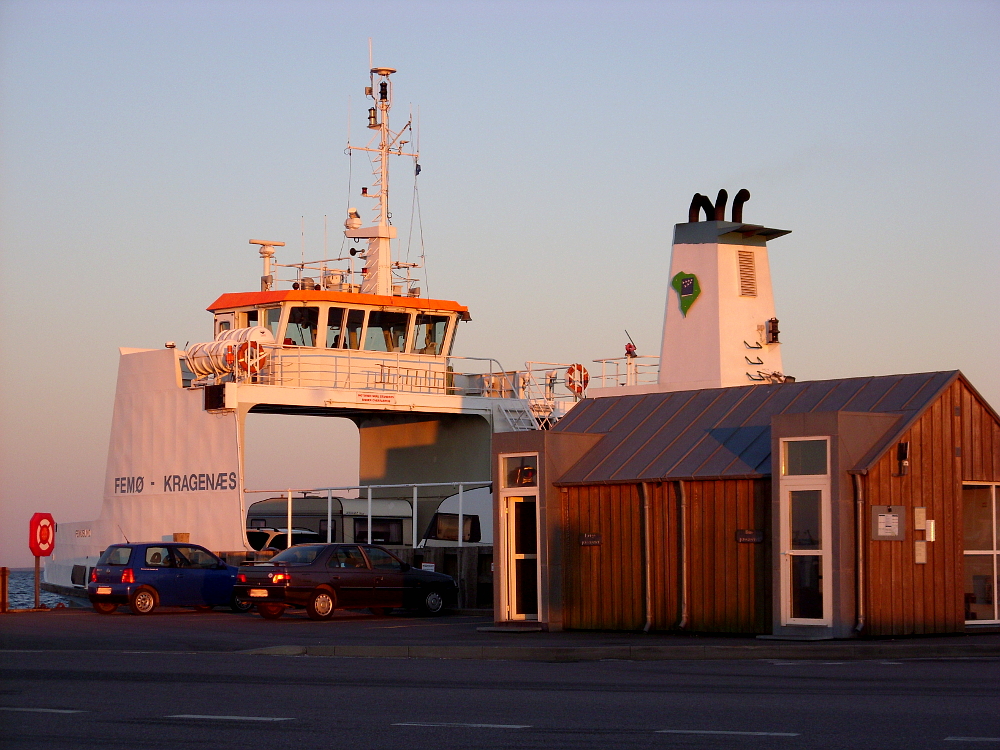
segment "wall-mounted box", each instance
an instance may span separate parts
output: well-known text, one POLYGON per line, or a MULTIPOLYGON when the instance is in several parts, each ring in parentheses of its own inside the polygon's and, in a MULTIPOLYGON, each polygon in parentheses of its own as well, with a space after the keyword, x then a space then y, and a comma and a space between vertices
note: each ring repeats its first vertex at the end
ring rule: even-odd
POLYGON ((876 541, 903 541, 906 537, 906 508, 902 506, 871 506, 871 540, 876 541))

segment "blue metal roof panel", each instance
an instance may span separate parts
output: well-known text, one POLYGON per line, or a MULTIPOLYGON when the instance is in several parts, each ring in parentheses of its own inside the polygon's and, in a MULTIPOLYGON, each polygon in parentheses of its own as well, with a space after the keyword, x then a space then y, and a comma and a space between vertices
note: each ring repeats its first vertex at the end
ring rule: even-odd
POLYGON ((595 446, 560 479, 560 483, 604 483, 677 478, 769 476, 771 469, 770 423, 774 415, 827 411, 849 411, 899 414, 907 424, 932 402, 957 372, 940 372, 821 381, 805 381, 780 385, 765 385, 588 399, 580 403, 552 429, 558 431, 607 433, 607 437, 595 446))

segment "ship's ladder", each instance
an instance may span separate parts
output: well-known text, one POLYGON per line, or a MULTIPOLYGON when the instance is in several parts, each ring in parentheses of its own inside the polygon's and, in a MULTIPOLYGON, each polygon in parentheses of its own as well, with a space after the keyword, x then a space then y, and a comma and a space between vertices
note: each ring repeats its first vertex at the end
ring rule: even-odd
POLYGON ((522 431, 539 430, 539 425, 534 415, 528 407, 527 402, 519 401, 515 405, 499 404, 499 409, 510 425, 513 431, 522 431))

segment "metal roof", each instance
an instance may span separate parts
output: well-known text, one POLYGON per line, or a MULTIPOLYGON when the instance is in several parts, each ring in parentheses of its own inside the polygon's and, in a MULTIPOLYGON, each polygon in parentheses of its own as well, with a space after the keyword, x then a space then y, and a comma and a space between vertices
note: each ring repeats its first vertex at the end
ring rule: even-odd
POLYGON ((868 455, 872 463, 960 373, 941 372, 762 385, 584 399, 551 429, 556 432, 601 433, 607 435, 558 480, 558 484, 586 484, 689 479, 765 477, 771 474, 770 418, 782 414, 838 411, 895 414, 901 418, 896 425, 868 455))

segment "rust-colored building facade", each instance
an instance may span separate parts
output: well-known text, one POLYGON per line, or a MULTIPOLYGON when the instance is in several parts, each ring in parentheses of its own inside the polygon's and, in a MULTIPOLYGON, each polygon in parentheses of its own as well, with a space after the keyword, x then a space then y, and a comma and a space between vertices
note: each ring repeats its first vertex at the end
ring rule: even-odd
POLYGON ((506 433, 494 437, 496 621, 537 621, 549 629, 671 630, 748 633, 794 638, 834 638, 956 632, 1000 628, 997 600, 997 568, 1000 563, 1000 418, 958 371, 607 397, 582 401, 550 431, 506 433))

